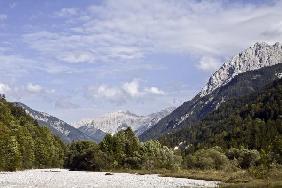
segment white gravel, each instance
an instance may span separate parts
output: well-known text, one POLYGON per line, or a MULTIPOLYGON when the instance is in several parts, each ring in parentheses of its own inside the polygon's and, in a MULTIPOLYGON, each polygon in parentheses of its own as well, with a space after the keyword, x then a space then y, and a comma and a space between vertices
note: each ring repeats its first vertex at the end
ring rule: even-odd
POLYGON ((33 187, 42 188, 60 188, 64 187, 69 188, 81 188, 104 187, 136 188, 155 187, 153 188, 162 187, 216 187, 219 182, 210 181, 196 180, 180 178, 164 177, 160 177, 157 175, 142 175, 123 173, 115 173, 112 175, 105 175, 105 172, 94 172, 74 171, 70 171, 62 169, 38 169, 34 170, 30 170, 14 172, 0 172, 0 188, 6 187, 21 188, 29 188, 33 187))

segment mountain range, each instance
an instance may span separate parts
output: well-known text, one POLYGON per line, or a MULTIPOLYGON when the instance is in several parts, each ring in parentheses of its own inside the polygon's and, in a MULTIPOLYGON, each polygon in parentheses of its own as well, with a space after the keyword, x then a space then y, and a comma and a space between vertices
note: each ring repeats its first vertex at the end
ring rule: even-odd
POLYGON ((157 139, 163 135, 170 134, 195 123, 207 116, 211 112, 217 109, 223 102, 233 98, 246 95, 261 90, 263 87, 277 79, 281 78, 282 68, 282 46, 278 42, 273 45, 269 45, 266 43, 257 43, 232 58, 221 66, 210 78, 208 82, 200 92, 191 100, 183 103, 180 107, 176 108, 173 112, 161 120, 154 126, 147 130, 139 136, 141 140, 157 139))
MULTIPOLYGON (((128 111, 120 111, 109 113, 101 117, 90 119, 92 120, 83 120, 73 124, 73 126, 77 128, 84 133, 91 136, 91 135, 96 134, 99 129, 105 133, 112 134, 114 134, 121 130, 128 128, 126 127, 131 127, 134 132, 138 135, 142 134, 145 131, 153 126, 161 119, 171 113, 174 109, 175 108, 171 107, 163 110, 162 111, 145 116, 140 116, 135 114, 128 111)), ((102 134, 100 138, 104 138, 102 134)))
POLYGON ((156 113, 145 116, 137 115, 128 111, 119 111, 106 114, 106 115, 88 120, 82 120, 71 125, 55 117, 45 113, 34 110, 21 103, 13 103, 22 108, 42 126, 48 127, 52 132, 66 142, 70 142, 78 140, 93 140, 96 142, 100 142, 106 134, 114 134, 123 129, 130 127, 142 141, 153 139, 157 139, 165 135, 174 133, 190 126, 204 119, 207 115, 216 110, 226 101, 236 98, 248 95, 255 92, 262 90, 265 86, 282 77, 282 47, 280 43, 275 43, 273 46, 263 42, 257 43, 241 52, 222 65, 209 79, 207 83, 203 88, 192 100, 185 102, 177 108, 168 108, 156 113))
POLYGON ((151 114, 147 116, 139 116, 128 111, 119 111, 106 114, 102 117, 94 118, 91 120, 83 120, 78 122, 71 125, 59 119, 44 112, 40 112, 31 108, 24 104, 19 102, 15 102, 14 105, 21 108, 25 110, 25 112, 38 122, 38 124, 51 130, 52 133, 61 138, 64 142, 69 143, 80 140, 90 140, 94 141, 98 143, 104 138, 106 134, 113 134, 125 128, 130 127, 134 130, 137 135, 139 135, 149 128, 153 126, 161 119, 170 113, 171 113, 174 108, 167 108, 159 112, 151 114))
POLYGON ((92 140, 98 142, 97 138, 91 137, 89 136, 65 122, 57 118, 46 113, 37 111, 20 102, 15 102, 14 105, 18 107, 20 107, 25 110, 25 112, 38 122, 39 126, 47 127, 52 133, 60 138, 65 142, 68 143, 75 141, 82 140, 92 140))

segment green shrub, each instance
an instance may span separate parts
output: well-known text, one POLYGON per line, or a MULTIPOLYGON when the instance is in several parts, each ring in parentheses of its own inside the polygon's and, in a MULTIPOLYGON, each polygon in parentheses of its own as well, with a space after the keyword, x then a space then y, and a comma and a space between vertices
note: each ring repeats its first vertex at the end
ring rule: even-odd
POLYGON ((189 168, 208 169, 215 169, 219 170, 223 169, 229 165, 229 161, 225 154, 223 153, 219 147, 215 147, 213 148, 205 149, 201 149, 197 151, 193 154, 188 155, 184 160, 184 168, 189 168))
MULTIPOLYGON (((277 135, 273 143, 273 145, 274 157, 276 161, 280 164, 282 164, 282 136, 281 133, 278 137, 277 135)), ((281 131, 282 133, 282 130, 281 131)))
POLYGON ((158 141, 153 140, 145 142, 142 146, 142 158, 143 168, 148 170, 165 168, 163 169, 176 169, 180 167, 182 160, 181 156, 178 156, 174 154, 173 150, 165 146, 162 146, 159 142, 159 141, 158 141))
POLYGON ((239 167, 245 169, 249 168, 258 164, 261 158, 260 153, 256 150, 251 150, 243 148, 238 149, 234 148, 230 149, 229 149, 226 154, 228 158, 228 159, 232 160, 236 159, 238 162, 239 167))

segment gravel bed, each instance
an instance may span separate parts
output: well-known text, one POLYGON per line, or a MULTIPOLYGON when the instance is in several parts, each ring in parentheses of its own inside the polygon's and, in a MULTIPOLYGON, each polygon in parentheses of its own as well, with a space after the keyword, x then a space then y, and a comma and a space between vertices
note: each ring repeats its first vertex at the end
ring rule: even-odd
POLYGON ((219 182, 212 181, 196 180, 180 178, 164 177, 160 177, 156 174, 150 175, 142 175, 123 173, 115 173, 105 176, 106 172, 96 172, 74 171, 70 171, 63 169, 37 169, 35 170, 30 170, 14 172, 0 172, 0 187, 3 188, 11 187, 16 188, 34 188, 32 187, 41 188, 61 188, 65 187, 70 188, 82 188, 107 187, 111 188, 115 187, 126 188, 148 188, 152 187, 156 188, 161 187, 216 187, 219 182))

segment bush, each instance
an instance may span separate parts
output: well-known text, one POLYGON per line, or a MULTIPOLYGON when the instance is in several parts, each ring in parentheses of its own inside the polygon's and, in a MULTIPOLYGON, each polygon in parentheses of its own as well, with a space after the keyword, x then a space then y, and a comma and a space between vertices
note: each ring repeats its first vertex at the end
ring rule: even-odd
POLYGON ((197 151, 193 154, 187 156, 184 160, 184 168, 189 168, 208 169, 214 169, 219 170, 223 169, 229 165, 229 161, 225 154, 223 153, 219 147, 215 147, 213 148, 205 149, 201 149, 197 151))
POLYGON ((233 148, 229 150, 228 150, 226 154, 228 158, 228 159, 233 160, 237 160, 238 162, 239 167, 245 169, 249 168, 258 164, 261 158, 260 153, 256 150, 251 150, 243 148, 238 149, 234 148, 233 148))
POLYGON ((280 164, 282 164, 282 136, 281 133, 278 137, 277 135, 273 143, 273 150, 275 155, 274 157, 276 161, 280 164))
POLYGON ((176 169, 180 167, 182 159, 181 156, 178 156, 174 154, 173 150, 165 146, 162 146, 159 142, 159 141, 158 141, 153 140, 145 142, 142 146, 142 158, 143 168, 148 170, 165 168, 166 169, 176 169))

